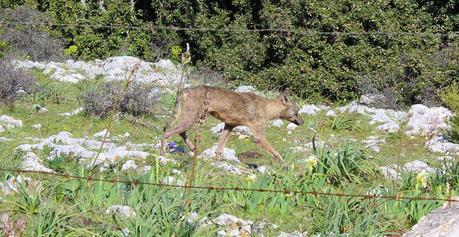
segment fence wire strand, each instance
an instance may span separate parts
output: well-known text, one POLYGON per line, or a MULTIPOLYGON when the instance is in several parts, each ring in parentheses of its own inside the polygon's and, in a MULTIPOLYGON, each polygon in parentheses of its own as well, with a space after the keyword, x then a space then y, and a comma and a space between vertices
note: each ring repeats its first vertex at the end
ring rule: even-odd
POLYGON ((71 179, 91 181, 96 181, 112 183, 120 183, 134 185, 147 185, 167 188, 203 190, 214 191, 224 191, 247 192, 262 192, 273 193, 294 194, 306 196, 332 196, 342 198, 378 199, 382 199, 398 201, 430 201, 459 202, 459 199, 449 198, 404 196, 400 195, 391 196, 387 195, 355 194, 326 192, 311 191, 307 191, 288 189, 272 189, 254 188, 234 187, 212 186, 188 185, 170 184, 158 182, 143 182, 138 180, 112 179, 107 179, 88 176, 79 176, 55 173, 51 173, 40 171, 26 170, 6 168, 0 168, 0 171, 13 173, 34 174, 59 177, 67 179, 71 179))
POLYGON ((398 35, 413 36, 419 36, 423 37, 430 36, 444 36, 453 37, 458 35, 459 31, 455 31, 446 33, 434 32, 417 32, 395 31, 370 31, 352 32, 332 31, 328 32, 324 31, 297 30, 281 28, 240 29, 236 28, 222 28, 200 27, 158 26, 151 24, 146 24, 142 26, 137 26, 129 24, 78 24, 60 23, 38 22, 3 21, 0 21, 0 25, 17 25, 38 26, 61 27, 92 28, 125 29, 141 29, 150 31, 159 30, 184 31, 207 32, 225 32, 248 33, 291 33, 310 36, 315 35, 381 35, 394 36, 398 35))

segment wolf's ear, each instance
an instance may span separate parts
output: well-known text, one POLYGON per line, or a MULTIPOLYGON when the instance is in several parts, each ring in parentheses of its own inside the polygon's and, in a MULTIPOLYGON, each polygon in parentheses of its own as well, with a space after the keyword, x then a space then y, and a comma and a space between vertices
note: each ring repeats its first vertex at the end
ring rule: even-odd
POLYGON ((279 95, 279 99, 281 100, 284 105, 286 105, 290 103, 290 98, 289 100, 288 96, 286 92, 281 92, 279 95))

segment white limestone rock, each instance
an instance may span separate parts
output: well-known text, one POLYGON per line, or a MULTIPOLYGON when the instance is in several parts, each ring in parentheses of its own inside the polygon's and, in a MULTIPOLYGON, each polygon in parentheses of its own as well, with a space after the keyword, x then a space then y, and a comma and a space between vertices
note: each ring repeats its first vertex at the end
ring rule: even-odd
POLYGON ((101 131, 94 134, 93 137, 98 139, 102 139, 105 135, 108 138, 110 135, 110 131, 109 133, 107 129, 105 129, 101 131))
POLYGON ((1 115, 0 118, 0 124, 3 128, 4 129, 9 129, 18 127, 22 127, 23 126, 22 121, 6 115, 1 115))
POLYGON ((425 136, 434 134, 438 134, 442 130, 446 130, 451 129, 447 122, 449 118, 453 116, 452 112, 447 109, 443 107, 438 107, 428 108, 426 105, 417 104, 413 105, 409 111, 409 120, 407 124, 407 130, 405 133, 408 135, 418 135, 425 136))
POLYGON ((21 170, 32 171, 42 172, 49 173, 56 173, 54 170, 50 169, 44 165, 40 158, 37 156, 32 152, 28 152, 23 158, 23 160, 19 166, 21 170))
POLYGON ((221 215, 213 219, 212 222, 213 223, 223 229, 218 232, 218 235, 223 236, 233 236, 235 237, 244 235, 245 236, 250 236, 252 232, 251 226, 253 222, 249 220, 248 221, 241 219, 229 214, 221 214, 221 215))
MULTIPOLYGON (((251 136, 252 134, 251 130, 249 127, 245 126, 238 126, 234 128, 233 127, 232 133, 239 136, 251 136)), ((224 127, 224 123, 222 122, 220 123, 219 123, 215 126, 211 128, 211 132, 214 134, 219 134, 223 131, 224 127)))
POLYGON ((425 147, 431 151, 432 152, 436 152, 451 155, 459 155, 459 144, 454 143, 450 142, 442 136, 436 136, 429 140, 425 143, 425 147))
POLYGON ((293 123, 289 123, 287 126, 287 130, 289 131, 293 131, 294 130, 299 126, 293 123))
POLYGON ((60 116, 63 116, 68 117, 76 115, 84 111, 83 107, 80 107, 70 112, 59 113, 60 116))
MULTIPOLYGON (((227 148, 225 147, 221 155, 221 159, 223 160, 232 161, 238 163, 240 163, 240 160, 237 158, 236 153, 234 149, 227 148)), ((200 158, 209 159, 213 159, 215 156, 215 150, 216 152, 217 145, 215 145, 203 151, 198 157, 200 158)))
POLYGON ((113 205, 106 209, 105 214, 108 215, 118 215, 122 217, 129 218, 134 218, 136 217, 136 213, 133 208, 129 206, 119 205, 113 205))
POLYGON ((329 117, 336 117, 337 115, 337 114, 334 110, 330 110, 326 112, 328 113, 324 114, 329 117))
POLYGON ((245 85, 240 85, 242 86, 238 86, 234 91, 236 92, 243 93, 252 93, 259 94, 259 93, 254 87, 245 85))
POLYGON ((133 160, 129 160, 125 162, 122 166, 121 170, 124 171, 134 171, 138 169, 138 164, 137 166, 133 160))
POLYGON ((31 126, 36 129, 41 129, 42 128, 42 124, 35 124, 31 126))
POLYGON ((284 123, 281 119, 278 119, 274 120, 271 122, 274 127, 276 127, 280 128, 284 123))
POLYGON ((309 105, 304 105, 298 112, 298 114, 315 115, 321 111, 321 110, 318 106, 314 105, 311 105, 307 104, 309 105))
MULTIPOLYGON (((447 202, 441 207, 434 210, 427 215, 421 218, 419 222, 411 228, 412 229, 404 234, 403 233, 403 237, 448 237, 459 236, 459 202, 447 202)), ((459 196, 452 199, 459 200, 459 196)))

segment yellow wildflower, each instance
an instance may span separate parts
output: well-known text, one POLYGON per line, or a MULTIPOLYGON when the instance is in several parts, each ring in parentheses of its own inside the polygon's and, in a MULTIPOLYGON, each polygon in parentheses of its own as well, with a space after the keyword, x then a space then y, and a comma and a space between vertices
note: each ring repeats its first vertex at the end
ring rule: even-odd
POLYGON ((428 175, 426 172, 421 172, 417 174, 415 179, 416 181, 416 186, 420 187, 425 188, 427 187, 428 175))
POLYGON ((306 165, 308 169, 309 173, 312 173, 313 169, 317 164, 318 160, 316 156, 312 155, 306 159, 306 165))
POLYGON ((254 182, 257 178, 258 177, 254 174, 251 174, 247 176, 249 177, 245 178, 250 182, 254 182))

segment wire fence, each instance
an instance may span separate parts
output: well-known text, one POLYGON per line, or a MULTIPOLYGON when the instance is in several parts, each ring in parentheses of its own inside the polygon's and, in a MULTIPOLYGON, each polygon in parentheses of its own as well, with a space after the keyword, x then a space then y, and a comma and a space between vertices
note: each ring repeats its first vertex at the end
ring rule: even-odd
POLYGON ((207 32, 224 32, 247 33, 267 33, 271 32, 276 33, 287 33, 298 34, 307 36, 318 35, 378 35, 395 36, 399 35, 412 36, 418 36, 422 37, 431 36, 454 37, 458 35, 459 31, 447 32, 448 33, 440 32, 418 32, 396 31, 364 31, 358 32, 324 31, 299 30, 280 28, 274 28, 246 29, 226 27, 224 28, 198 27, 159 26, 151 24, 147 24, 139 26, 127 24, 74 24, 66 23, 34 22, 6 21, 0 21, 0 25, 14 25, 37 26, 60 27, 91 28, 97 28, 101 29, 106 28, 110 29, 114 28, 131 29, 156 30, 186 31, 207 32))
POLYGON ((346 198, 375 199, 382 199, 398 201, 432 201, 455 202, 459 202, 459 199, 447 198, 412 196, 391 196, 371 194, 357 194, 337 193, 329 192, 307 191, 288 189, 271 189, 255 188, 233 187, 211 186, 187 185, 171 184, 156 182, 144 182, 137 180, 117 179, 113 178, 111 179, 99 178, 91 176, 78 176, 66 174, 55 173, 51 173, 40 171, 27 170, 4 168, 0 168, 0 171, 6 172, 28 174, 36 174, 44 176, 53 176, 67 179, 71 179, 91 181, 98 181, 112 183, 120 183, 134 185, 148 185, 166 188, 185 189, 205 190, 212 191, 224 191, 247 192, 261 192, 303 195, 316 196, 330 196, 346 198))

